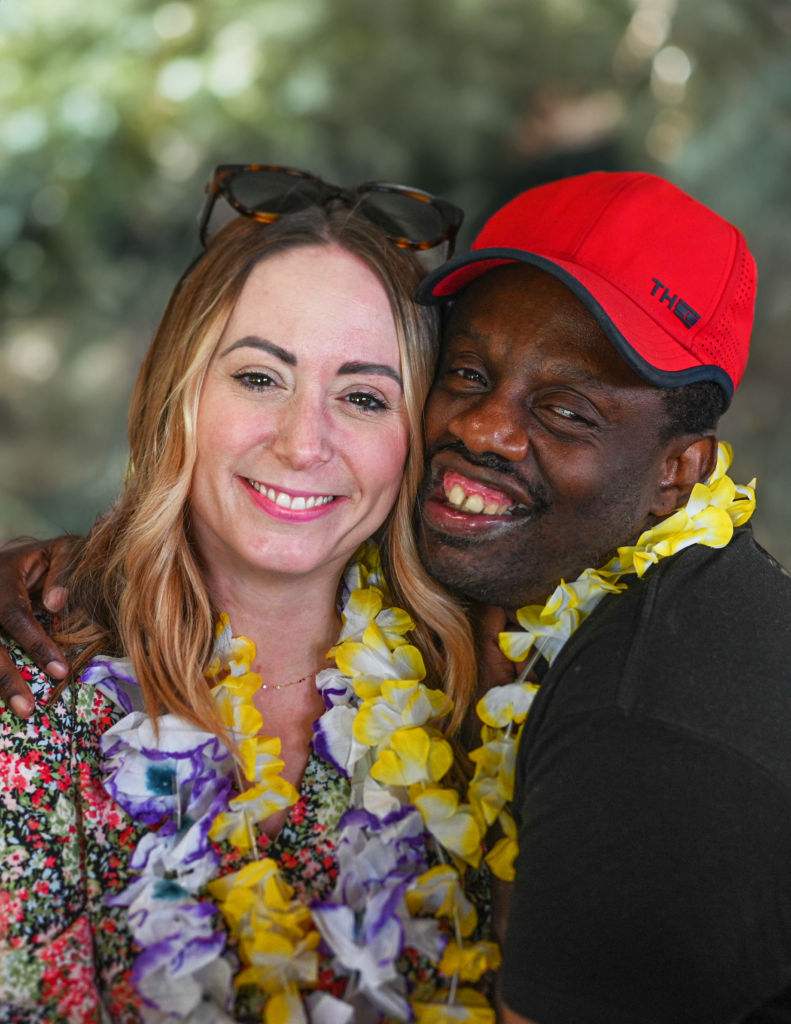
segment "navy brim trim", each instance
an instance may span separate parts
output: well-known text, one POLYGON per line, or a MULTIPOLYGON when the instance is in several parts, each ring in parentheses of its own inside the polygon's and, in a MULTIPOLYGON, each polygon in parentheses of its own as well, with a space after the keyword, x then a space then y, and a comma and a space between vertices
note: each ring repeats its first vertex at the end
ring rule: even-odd
POLYGON ((633 348, 592 293, 566 269, 540 255, 513 248, 489 248, 458 255, 430 273, 421 283, 415 299, 422 305, 440 305, 454 299, 458 293, 436 296, 433 291, 440 282, 461 268, 487 260, 506 260, 530 264, 551 274, 563 283, 583 303, 628 365, 640 376, 656 387, 671 388, 706 380, 714 381, 723 389, 726 399, 726 409, 730 406, 734 392, 734 384, 728 373, 718 366, 704 365, 677 371, 665 371, 652 366, 633 348))

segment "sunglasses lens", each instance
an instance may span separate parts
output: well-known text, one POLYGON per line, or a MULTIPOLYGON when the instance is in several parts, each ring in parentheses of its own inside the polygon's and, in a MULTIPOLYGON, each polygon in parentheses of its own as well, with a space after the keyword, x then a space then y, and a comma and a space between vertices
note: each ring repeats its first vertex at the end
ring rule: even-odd
POLYGON ((362 191, 345 192, 312 177, 282 169, 249 168, 234 170, 225 167, 220 186, 208 199, 209 221, 205 222, 205 212, 201 215, 202 237, 204 243, 221 227, 240 213, 266 222, 317 205, 324 205, 335 198, 346 204, 353 198, 354 209, 394 239, 412 243, 412 247, 429 249, 443 240, 448 240, 448 249, 452 248, 452 227, 457 230, 463 216, 460 210, 440 201, 422 200, 395 186, 379 185, 380 190, 363 185, 362 191))
POLYGON ((404 237, 415 243, 426 242, 445 232, 448 226, 442 213, 433 203, 420 201, 404 193, 384 191, 371 191, 362 194, 357 205, 358 211, 389 234, 404 237))
POLYGON ((229 183, 229 191, 233 199, 250 211, 282 215, 307 208, 325 197, 325 190, 322 184, 300 176, 278 171, 248 170, 235 173, 229 183))

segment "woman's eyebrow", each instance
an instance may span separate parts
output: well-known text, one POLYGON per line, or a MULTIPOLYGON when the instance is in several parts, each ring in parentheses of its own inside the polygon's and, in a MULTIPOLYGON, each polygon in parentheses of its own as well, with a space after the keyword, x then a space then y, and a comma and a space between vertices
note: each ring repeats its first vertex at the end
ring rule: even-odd
POLYGON ((232 351, 241 347, 253 347, 264 351, 278 358, 288 365, 296 366, 298 361, 296 356, 292 353, 273 343, 256 336, 246 336, 233 343, 231 346, 222 353, 221 358, 227 355, 232 351))
POLYGON ((339 375, 358 374, 369 374, 386 376, 392 379, 403 389, 403 385, 401 377, 397 371, 390 365, 359 362, 347 362, 341 366, 338 371, 339 375))

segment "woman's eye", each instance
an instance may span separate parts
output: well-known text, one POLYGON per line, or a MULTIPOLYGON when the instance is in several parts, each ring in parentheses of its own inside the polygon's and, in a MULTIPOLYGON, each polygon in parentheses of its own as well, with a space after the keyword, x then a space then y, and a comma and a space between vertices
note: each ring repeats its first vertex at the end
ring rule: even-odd
POLYGON ((262 372, 247 371, 232 375, 238 381, 245 387, 252 390, 261 390, 276 386, 276 381, 269 375, 262 372))
POLYGON ((364 409, 374 411, 379 411, 387 409, 387 404, 379 397, 371 393, 358 391, 346 395, 345 398, 349 403, 364 409))

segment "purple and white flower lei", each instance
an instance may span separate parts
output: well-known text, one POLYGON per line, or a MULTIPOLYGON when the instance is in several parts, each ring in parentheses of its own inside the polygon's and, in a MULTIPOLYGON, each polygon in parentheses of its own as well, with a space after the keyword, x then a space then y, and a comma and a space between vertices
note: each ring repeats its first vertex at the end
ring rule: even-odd
MULTIPOLYGON (((108 775, 104 788, 135 822, 157 827, 142 837, 129 862, 140 876, 111 902, 126 907, 133 937, 142 950, 134 965, 132 980, 143 1001, 144 1024, 232 1024, 233 978, 239 963, 226 948, 226 932, 213 902, 195 896, 216 874, 220 861, 207 836, 217 815, 228 810, 235 770, 234 759, 217 737, 169 714, 158 718, 158 736, 148 715, 133 709, 126 689, 137 684, 129 661, 95 658, 83 676, 129 713, 101 737, 108 775)), ((314 750, 352 781, 351 806, 339 823, 337 884, 327 901, 314 901, 310 910, 335 974, 350 976, 344 1000, 319 990, 307 996, 292 1024, 349 1024, 379 1020, 382 1013, 409 1022, 415 1017, 395 961, 408 946, 438 963, 448 939, 435 919, 410 915, 404 895, 427 869, 429 833, 418 810, 389 787, 378 784, 369 774, 375 752, 355 738, 351 727, 362 703, 349 678, 335 668, 318 673, 316 683, 328 709, 314 726, 314 750)), ((352 591, 372 582, 385 589, 375 572, 353 563, 345 576, 344 609, 352 591)))
POLYGON ((232 1011, 234 960, 224 953, 227 933, 217 919, 217 907, 196 898, 196 893, 216 874, 219 860, 207 837, 215 816, 228 807, 234 768, 232 756, 215 735, 202 731, 170 714, 158 718, 159 737, 148 714, 132 710, 129 696, 118 684, 136 684, 130 662, 98 658, 91 662, 83 677, 130 713, 105 733, 101 741, 108 773, 104 785, 107 792, 134 822, 159 827, 143 836, 130 858, 130 866, 140 874, 125 891, 109 899, 110 904, 129 908, 127 918, 134 940, 142 949, 134 963, 132 982, 143 1002, 141 1015, 145 1024, 233 1024, 232 1011))

